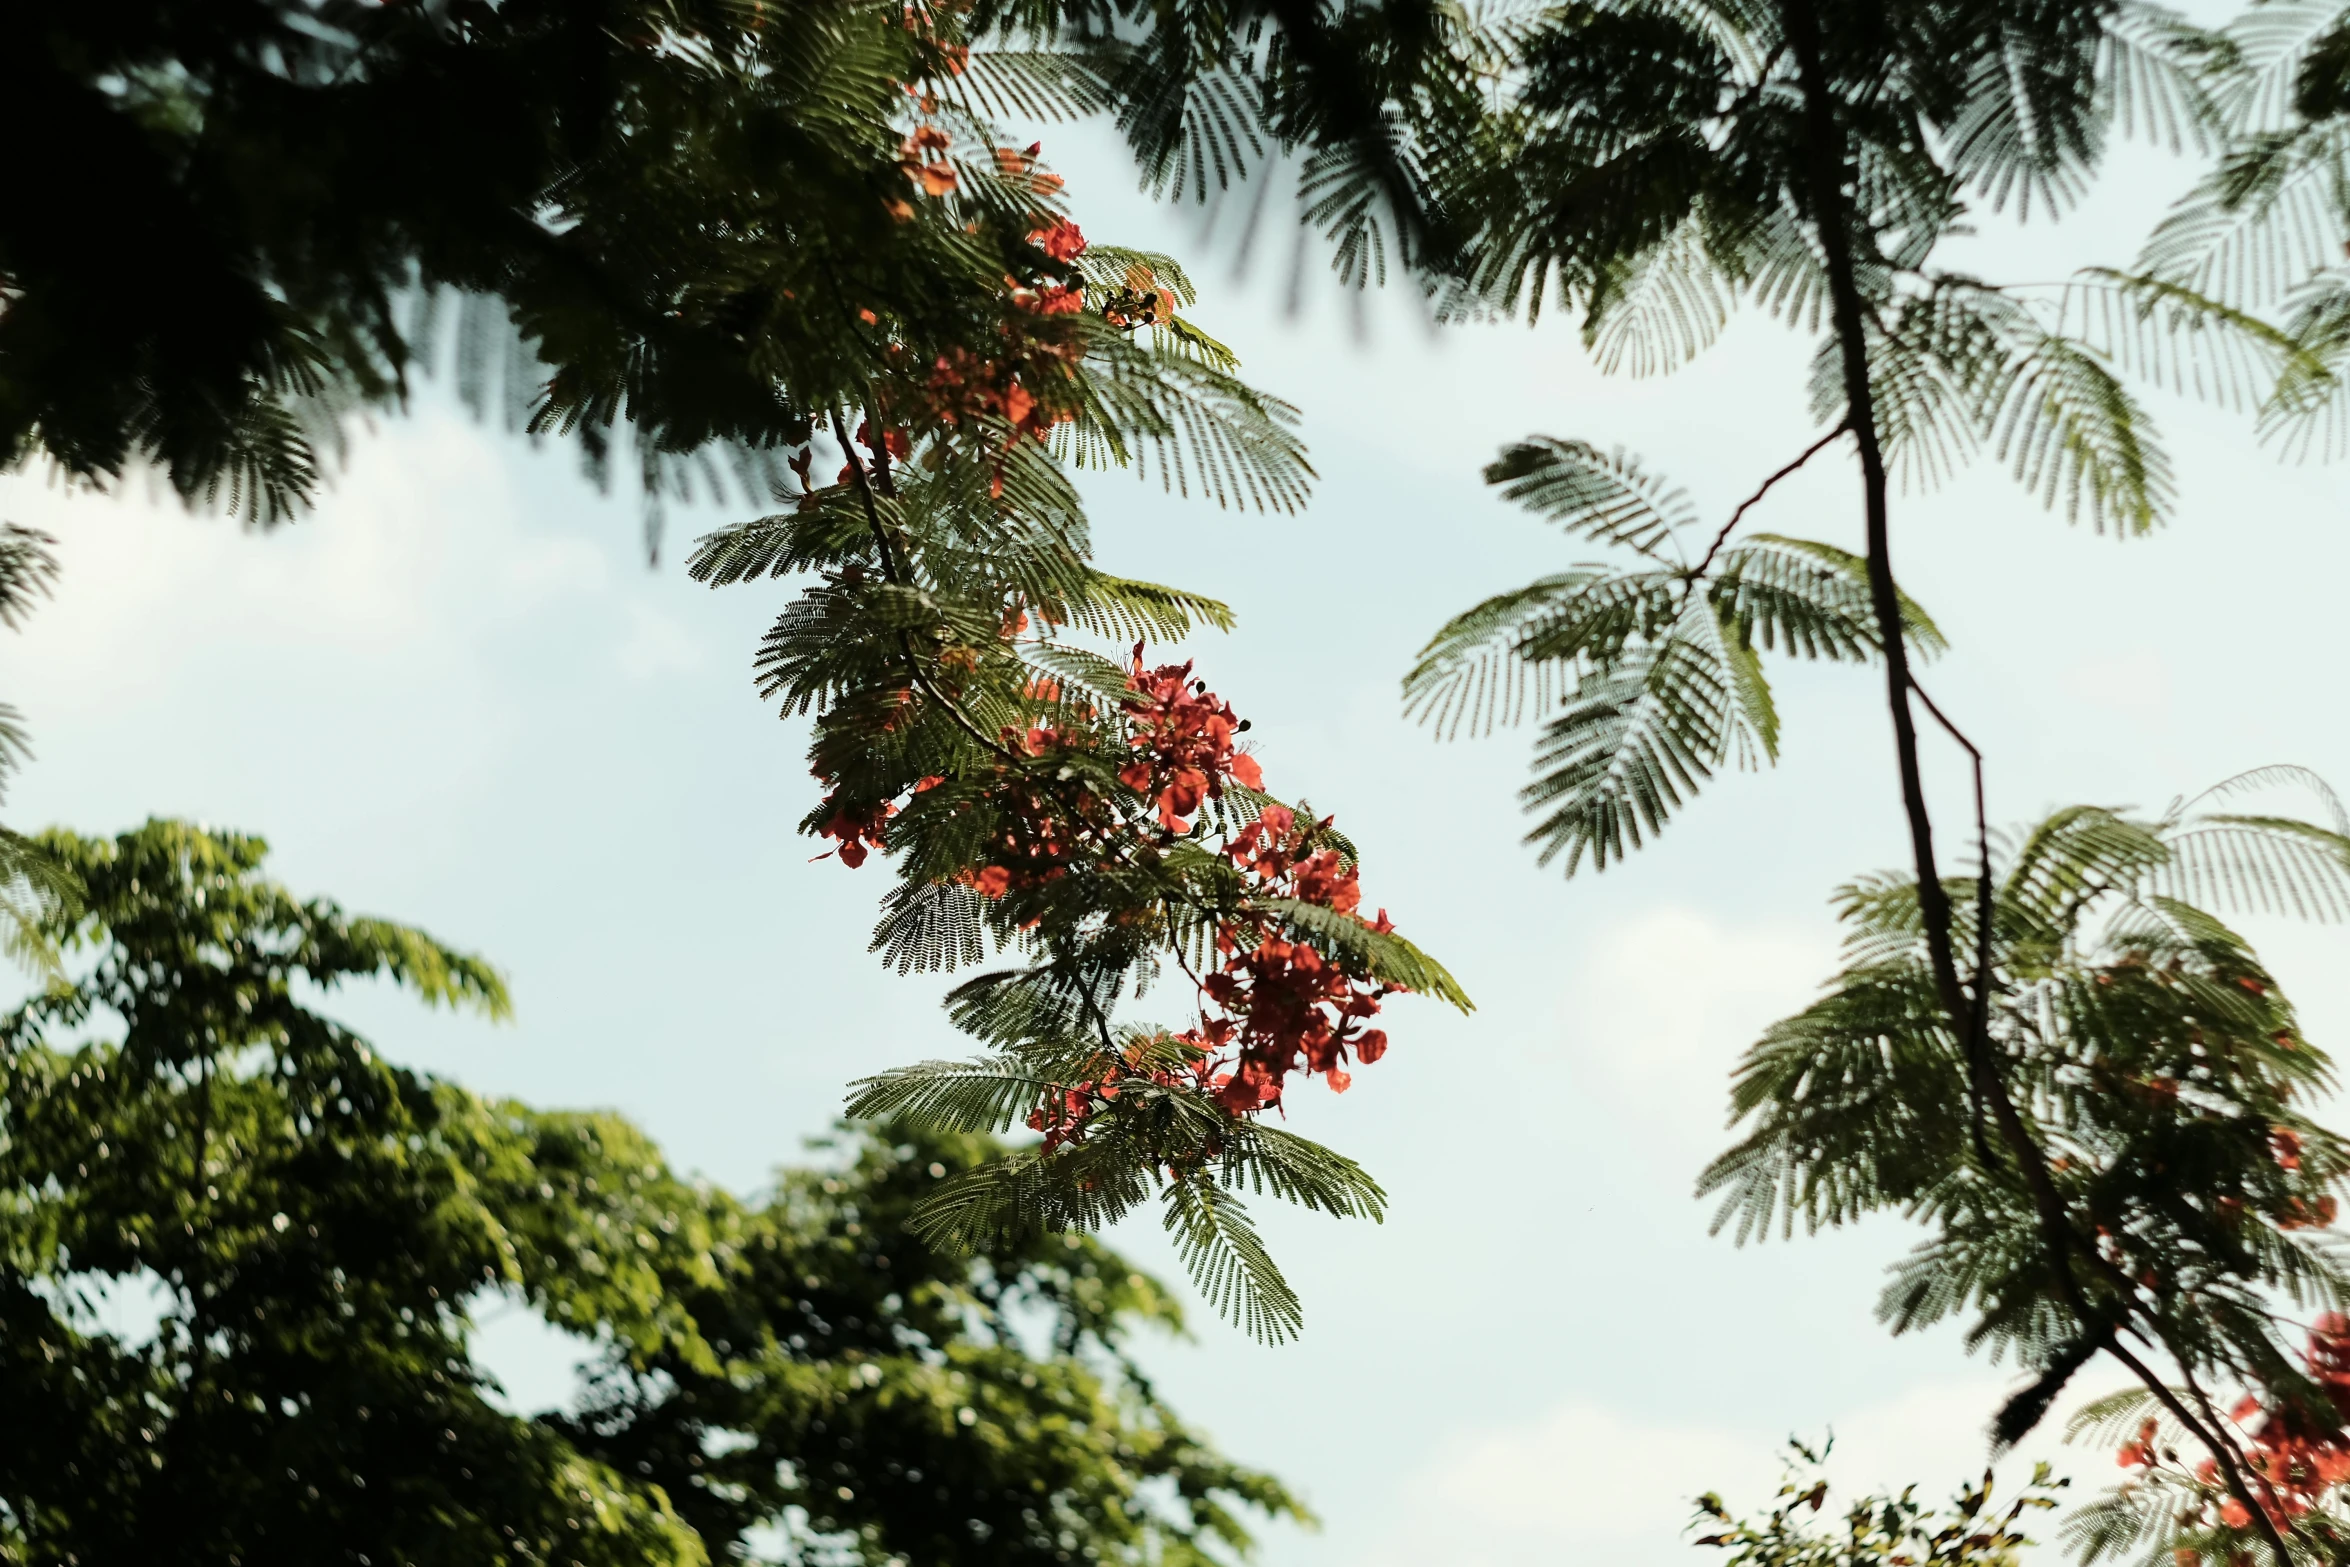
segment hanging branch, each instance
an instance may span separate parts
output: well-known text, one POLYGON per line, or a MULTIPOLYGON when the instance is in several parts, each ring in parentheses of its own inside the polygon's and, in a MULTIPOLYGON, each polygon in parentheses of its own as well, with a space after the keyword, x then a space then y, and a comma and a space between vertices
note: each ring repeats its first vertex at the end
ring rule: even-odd
MULTIPOLYGON (((844 453, 870 529, 880 552, 884 573, 893 584, 906 588, 913 585, 907 572, 899 564, 887 532, 881 520, 866 469, 857 456, 838 408, 831 411, 831 425, 844 453)), ((912 647, 910 633, 900 630, 894 636, 912 683, 939 706, 981 746, 1009 762, 1019 758, 998 739, 991 739, 955 701, 936 686, 912 647)))
MULTIPOLYGON (((1913 690, 1889 545, 1887 468, 1876 424, 1865 321, 1867 310, 1858 285, 1844 192, 1848 171, 1831 91, 1821 56, 1821 27, 1811 0, 1781 0, 1804 99, 1807 181, 1814 225, 1825 264, 1848 417, 1862 465, 1869 585, 1882 643, 1901 792, 1915 859, 1920 910, 1934 983, 1953 1027, 1963 1037, 1972 1091, 1988 1104, 2038 1210, 2055 1281, 2068 1307, 2084 1326, 2094 1320, 2070 1260, 2085 1251, 2044 1158, 1997 1073, 1976 1003, 1961 981, 1954 952, 1951 905, 1939 876, 1910 697, 1913 690)), ((2277 1524, 2251 1494, 2230 1445, 2213 1433, 2199 1433, 2282 1567, 2292 1567, 2291 1553, 2277 1524)), ((2117 1352, 2156 1396, 2175 1403, 2148 1368, 2117 1352)), ((1978 976, 1987 1002, 1988 971, 1978 976)))

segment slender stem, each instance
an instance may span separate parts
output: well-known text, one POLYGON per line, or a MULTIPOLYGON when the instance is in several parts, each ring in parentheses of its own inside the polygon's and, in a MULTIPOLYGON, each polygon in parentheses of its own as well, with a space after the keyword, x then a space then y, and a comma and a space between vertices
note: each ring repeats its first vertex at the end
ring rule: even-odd
MULTIPOLYGON (((1813 0, 1780 0, 1804 98, 1808 196, 1825 266, 1850 426, 1858 448, 1863 475, 1868 578, 1883 651, 1901 792, 1915 859, 1920 913, 1936 990, 1952 1026, 1964 1040, 1971 1090, 1987 1104, 2035 1203, 2059 1294, 2084 1328, 2095 1319, 2072 1265, 2085 1248, 2040 1150, 1996 1070, 1988 1038, 1959 974, 1953 939, 1951 902, 1938 874, 1930 814, 1924 792, 1900 599, 1890 559, 1887 472, 1875 418, 1865 322, 1867 311, 1858 285, 1845 198, 1847 162, 1822 54, 1822 33, 1813 0)), ((2215 1433, 2204 1438, 2284 1567, 2292 1567, 2291 1555, 2264 1508, 2254 1505, 2215 1433)), ((2131 1368, 2156 1396, 2174 1407, 2178 1401, 2134 1356, 2110 1342, 2107 1348, 2131 1368)), ((2125 1310, 2135 1300, 2124 1292, 2125 1310)))
MULTIPOLYGON (((2225 1477, 2228 1490, 2243 1507, 2276 1556, 2281 1567, 2292 1567, 2291 1553, 2268 1509, 2254 1498, 2242 1471, 2240 1455, 2215 1424, 2206 1426, 2135 1354, 2110 1341, 2105 1348, 2129 1369, 2176 1420, 2210 1451, 2225 1477)), ((2209 1404, 2198 1393, 2198 1400, 2209 1413, 2209 1404)))
MULTIPOLYGON (((831 422, 858 491, 869 526, 881 555, 885 575, 901 586, 910 585, 880 517, 868 471, 857 456, 838 409, 831 413, 831 422)), ((989 737, 961 707, 936 686, 913 651, 908 633, 900 630, 895 637, 912 683, 946 712, 984 748, 1005 759, 1016 759, 1013 753, 997 739, 989 737)))
POLYGON ((1840 423, 1805 449, 1801 454, 1765 479, 1755 492, 1738 505, 1697 564, 1687 572, 1688 586, 1684 591, 1684 598, 1710 566, 1743 516, 1764 498, 1776 484, 1798 471, 1814 457, 1851 428, 1849 420, 1840 423))
MULTIPOLYGON (((2196 1378, 2191 1365, 2166 1335, 2164 1341, 2178 1364, 2190 1396, 2211 1430, 2224 1434, 2222 1419, 2211 1400, 2196 1378)), ((2257 1476, 2261 1489, 2267 1498, 2267 1507, 2281 1511, 2281 1502, 2267 1476, 2257 1476)), ((2248 1498, 2239 1492, 2239 1500, 2245 1502, 2249 1510, 2258 1515, 2267 1516, 2267 1509, 2252 1506, 2248 1498)), ((2240 1461, 2231 1443, 2222 1443, 2230 1449, 2226 1460, 2233 1469, 2240 1461)))
MULTIPOLYGON (((1930 715, 1971 758, 1976 819, 1978 866, 1976 881, 1976 952, 1971 1014, 1968 1021, 1970 1054, 1990 1052, 1988 1035, 1993 974, 1993 944, 1994 896, 1988 835, 1986 790, 1983 753, 1940 708, 1913 675, 1910 688, 1930 715)), ((1978 1157, 1987 1168, 1993 1163, 1981 1122, 1985 1106, 1980 1086, 1970 1075, 1971 1131, 1978 1157)))

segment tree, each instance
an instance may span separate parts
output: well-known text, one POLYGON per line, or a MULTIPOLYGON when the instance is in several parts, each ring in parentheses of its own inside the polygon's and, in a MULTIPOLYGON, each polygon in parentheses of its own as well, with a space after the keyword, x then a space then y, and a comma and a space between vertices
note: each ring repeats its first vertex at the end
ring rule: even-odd
MULTIPOLYGON (((1574 532, 1645 558, 1552 578, 1478 607, 1442 631, 1406 684, 1407 700, 1446 722, 1517 717, 1527 693, 1552 705, 1527 798, 1543 853, 1602 866, 1654 833, 1716 767, 1776 755, 1777 722, 1758 654, 1774 645, 1814 657, 1871 659, 1882 667, 1915 875, 1882 911, 1875 891, 1846 895, 1869 964, 1898 933, 1915 941, 1907 1012, 1838 1017, 1852 1051, 1919 1049, 1956 1075, 1929 1081, 1870 1071, 1792 1023, 1765 1044, 1777 1076, 1751 1066, 1736 1104, 1758 1114, 1763 1081, 1804 1106, 1809 1145, 1769 1143, 1805 1171, 1813 1223, 1890 1201, 1938 1227, 1943 1249, 1899 1275, 1916 1288, 1896 1325, 1973 1307, 1978 1331, 2043 1374, 1994 1424, 2003 1444, 2030 1428, 2075 1368, 2102 1349, 2167 1397, 2168 1385, 2122 1339, 2162 1345, 2188 1380, 2250 1354, 2276 1397, 2296 1396, 2267 1339, 2222 1344, 2176 1320, 2200 1273, 2180 1236, 2148 1237, 2140 1274, 2106 1256, 2106 1194, 2082 1188, 2057 1085, 2088 1044, 2008 1032, 2010 1014, 2056 981, 2006 948, 1979 750, 1919 685, 1915 666, 1939 641, 1894 578, 1888 490, 1897 469, 1929 481, 1986 446, 2043 502, 2128 533, 2153 527, 2172 501, 2166 465, 2122 371, 2181 365, 2158 350, 2165 333, 2214 341, 2269 381, 2309 368, 2304 347, 2232 307, 2168 279, 2095 273, 2043 298, 1935 268, 1932 253, 1977 204, 2060 210, 2090 178, 2110 125, 2199 137, 2216 118, 2199 75, 2212 44, 2164 13, 2128 4, 1839 6, 1787 0, 1774 6, 1603 5, 1568 9, 1522 27, 1510 41, 1516 67, 1476 157, 1458 162, 1453 212, 1473 214, 1459 298, 1536 313, 1556 289, 1607 368, 1665 370, 1703 349, 1733 302, 1747 300, 1826 333, 1812 377, 1820 437, 1762 483, 1700 552, 1690 508, 1633 465, 1573 442, 1530 442, 1507 451, 1487 477, 1574 532), (1733 544, 1736 527, 1786 474, 1848 438, 1860 466, 1863 557, 1768 535, 1733 544), (1973 882, 1945 880, 1920 765, 1919 710, 1973 759, 1976 784, 1973 882), (1881 1140, 1896 1120, 1921 1137, 1913 1166, 1881 1140), (1850 1059, 1865 1088, 1843 1097, 1824 1061, 1850 1059), (1939 1110, 1955 1101, 1973 1107, 1964 1138, 1939 1110)), ((2207 1410, 2192 1423, 2280 1559, 2288 1547, 2207 1410)), ((2288 1262, 2228 1255, 2248 1290, 2303 1281, 2288 1262)), ((2277 829, 2325 864, 2339 860, 2341 840, 2298 824, 2277 829)), ((1743 1164, 1738 1169, 1747 1219, 1783 1190, 1743 1164)), ((2102 864, 2068 865, 2064 886, 2106 889, 2102 864)), ((1727 1157, 1758 1159, 1771 1124, 1727 1157)), ((1865 963, 1821 1007, 1847 1005, 1865 963)), ((2239 1128, 2263 1107, 2232 1105, 2239 1128)))
POLYGON ((1309 813, 1269 815, 1231 726, 1173 664, 1145 670, 1140 645, 1230 618, 1213 599, 1100 571, 1068 467, 1124 465, 1224 503, 1293 510, 1312 479, 1288 408, 1241 382, 1231 353, 1184 318, 1193 291, 1171 259, 1087 243, 1036 148, 1005 146, 990 117, 1103 103, 1105 56, 1019 49, 951 5, 786 11, 722 0, 628 0, 614 8, 253 3, 195 24, 159 13, 110 30, 64 22, 11 68, 111 153, 138 222, 193 230, 184 290, 121 309, 119 233, 66 234, 35 216, 0 234, 0 416, 0 460, 41 451, 86 478, 152 457, 188 495, 220 492, 267 521, 301 502, 316 464, 300 411, 395 395, 428 327, 399 323, 395 297, 466 291, 477 327, 509 319, 531 429, 571 432, 597 457, 629 425, 652 491, 679 465, 735 458, 750 491, 789 508, 702 541, 693 569, 710 582, 816 574, 760 652, 762 687, 819 720, 812 760, 828 794, 803 823, 856 865, 872 847, 907 851, 880 942, 902 965, 976 961, 988 935, 1041 961, 959 992, 957 1018, 1019 1065, 978 1100, 907 1099, 957 1130, 1067 1121, 1043 1152, 942 1197, 928 1223, 969 1243, 1008 1225, 1102 1221, 1157 1188, 1202 1282, 1261 1335, 1295 1332, 1299 1309, 1238 1204, 1240 1181, 1335 1213, 1377 1213, 1378 1189, 1347 1160, 1255 1124, 1299 1059, 1323 1075, 1385 1047, 1365 1022, 1399 988, 1467 1000, 1438 964, 1354 908, 1353 848, 1309 813), (1114 999, 1164 968, 1203 965, 1219 946, 1197 1030, 1112 1029, 1114 999), (1131 669, 1059 637, 1064 625, 1135 643, 1131 669), (1212 854, 1193 835, 1203 799, 1228 839, 1212 854), (86 330, 102 352, 57 351, 86 330))
POLYGON ((0 1445, 0 1560, 27 1564, 244 1561, 685 1563, 813 1552, 838 1561, 1206 1563, 1250 1550, 1240 1510, 1303 1517, 1278 1481, 1228 1462, 1151 1393, 1126 1353, 1138 1328, 1182 1324, 1167 1292, 1095 1241, 1033 1237, 968 1259, 927 1249, 906 1227, 918 1196, 997 1153, 986 1141, 875 1127, 846 1134, 825 1168, 783 1172, 769 1196, 748 1202, 674 1174, 643 1134, 611 1114, 533 1111, 401 1068, 312 1006, 316 992, 379 975, 434 1003, 502 1015, 507 998, 494 971, 420 932, 296 897, 265 879, 260 840, 156 821, 109 841, 51 832, 41 841, 87 888, 87 907, 51 932, 74 954, 72 982, 31 999, 0 1023, 0 1387, 16 1440, 0 1445), (578 1339, 588 1376, 571 1414, 508 1414, 468 1350, 476 1312, 517 1298, 578 1339))
MULTIPOLYGON (((1940 642, 1894 573, 1889 492, 1897 473, 1930 482, 1986 448, 2044 503, 2125 534, 2151 529, 2174 501, 2168 469, 2128 372, 2282 408, 2332 385, 2319 332, 2268 325, 2179 269, 2091 273, 2058 290, 2011 289, 1935 266, 1935 249, 1978 209, 2057 212, 2085 189, 2113 129, 2204 145, 2227 128, 2246 38, 2286 30, 2275 11, 2222 38, 2136 3, 1846 5, 1835 0, 1692 4, 1570 5, 1447 32, 1390 7, 1340 11, 1414 70, 1354 73, 1369 119, 1292 123, 1295 144, 1344 162, 1370 122, 1424 177, 1385 187, 1397 211, 1419 202, 1420 260, 1449 312, 1576 310, 1603 366, 1640 373, 1670 369, 1704 348, 1735 303, 1752 302, 1824 336, 1811 383, 1820 433, 1708 536, 1684 500, 1632 460, 1573 441, 1533 439, 1506 449, 1487 478, 1571 533, 1636 557, 1555 575, 1480 606, 1442 630, 1406 683, 1406 701, 1447 728, 1547 712, 1529 804, 1543 856, 1604 866, 1653 834, 1716 768, 1775 755, 1779 728, 1760 654, 1774 648, 1881 667, 1914 874, 1849 894, 1861 947, 1832 998, 1761 1046, 1739 1104, 1764 1122, 1718 1171, 1751 1207, 1799 1185, 1819 1219, 1878 1204, 1911 1205, 1941 1236, 1907 1271, 1901 1322, 1962 1309, 2041 1376, 1996 1424, 2002 1441, 2021 1435, 2089 1355, 2115 1354, 2198 1435, 2248 1527, 2285 1561, 2294 1528, 2194 1387, 2217 1371, 2252 1382, 2272 1407, 2317 1418, 2306 1382, 2253 1301, 2334 1276, 2274 1233, 2316 1221, 2338 1167, 2318 1162, 2259 1242, 2198 1232, 2151 1191, 2126 1199, 2112 1165, 2073 1146, 2085 1060, 2202 1038, 2208 974, 2253 960, 2199 900, 2329 888, 2344 866, 2341 826, 2234 817, 2119 825, 2111 812, 2079 811, 2030 838, 2004 872, 1989 829, 1980 750, 1920 686, 1916 667, 1940 642), (1860 468, 1861 556, 1737 528, 1787 474, 1847 440, 1860 468), (1946 879, 1920 765, 1920 711, 1974 761, 1973 875, 1946 879), (2172 965, 2136 1016, 2027 1012, 2146 965, 2172 965), (2074 925, 2073 890, 2134 898, 2135 922, 2100 950, 2074 925), (2024 911, 2033 858, 2063 865, 2060 907, 2024 911), (1905 988, 1855 1009, 1898 943, 1905 988), (2178 899, 2147 883, 2161 868, 2212 878, 2178 899), (2128 1241, 2099 1204, 2137 1205, 2128 1241), (2151 1368, 2133 1346, 2161 1346, 2172 1370, 2151 1368)), ((2297 1123, 2233 1067, 2217 1103, 2161 1100, 2135 1126, 2096 1129, 2133 1158, 2151 1138, 2196 1145, 2216 1118, 2242 1146, 2195 1169, 2194 1202, 2251 1201, 2297 1123)), ((1298 102, 1283 51, 1332 22, 1329 10, 1231 12, 1231 37, 1280 45, 1205 57, 1165 101, 1253 67, 1267 105, 1298 102)), ((2318 112, 2340 55, 2337 13, 2286 8, 2312 41, 2298 82, 2304 116, 2318 112)), ((2287 159, 2316 201, 2333 131, 2310 129, 2287 159)), ((2214 189, 2252 189, 2240 158, 2214 189)), ((1201 8, 1189 20, 1209 31, 1229 14, 1201 8)))

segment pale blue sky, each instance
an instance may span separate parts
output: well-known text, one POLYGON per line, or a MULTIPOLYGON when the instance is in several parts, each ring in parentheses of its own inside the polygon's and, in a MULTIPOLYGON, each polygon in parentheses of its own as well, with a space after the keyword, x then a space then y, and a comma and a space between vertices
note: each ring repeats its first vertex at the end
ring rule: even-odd
MULTIPOLYGON (((1803 1002, 1833 961, 1825 895, 1844 876, 1904 860, 1887 739, 1871 675, 1780 665, 1786 760, 1773 774, 1729 778, 1630 866, 1565 884, 1517 845, 1525 737, 1440 746, 1398 718, 1395 682, 1423 638, 1452 611, 1581 554, 1487 497, 1476 475, 1499 442, 1539 431, 1634 449, 1719 516, 1812 436, 1801 391, 1809 344, 1758 318, 1669 380, 1602 381, 1564 324, 1430 334, 1385 302, 1360 334, 1324 286, 1291 316, 1278 265, 1239 279, 1203 260, 1201 320, 1238 349, 1256 382, 1301 404, 1322 485, 1302 518, 1227 515, 1115 476, 1089 484, 1103 563, 1226 597, 1241 626, 1193 648, 1212 683, 1250 718, 1270 783, 1336 814, 1365 850, 1365 896, 1451 965, 1481 1005, 1473 1019, 1399 1002, 1392 1051, 1342 1100, 1302 1088, 1293 1124, 1362 1158, 1395 1200, 1383 1229, 1269 1214, 1274 1244, 1308 1302, 1304 1341, 1267 1351, 1200 1313, 1196 1342, 1152 1354, 1167 1392, 1232 1451, 1295 1480, 1329 1521, 1323 1534, 1275 1533, 1273 1567, 1695 1561, 1676 1540, 1692 1491, 1767 1481, 1781 1435, 1836 1425, 1860 1475, 1945 1487, 1973 1463, 2002 1378, 1943 1333, 1895 1343, 1871 1319, 1878 1269, 1908 1241, 1898 1225, 1741 1251, 1709 1237, 1691 1176, 1719 1145, 1726 1065, 1762 1022, 1803 1002)), ((501 1030, 361 994, 342 1008, 395 1057, 550 1104, 616 1106, 649 1126, 681 1164, 747 1188, 830 1120, 849 1077, 960 1046, 933 1006, 939 986, 889 975, 863 950, 884 870, 844 871, 790 831, 811 799, 798 726, 779 724, 751 692, 751 649, 788 586, 700 590, 675 565, 697 520, 676 517, 662 567, 644 567, 633 501, 597 497, 561 451, 531 453, 430 396, 357 442, 351 467, 315 518, 265 539, 145 498, 68 497, 32 479, 0 480, 0 513, 63 537, 60 598, 0 649, 0 693, 27 711, 41 755, 8 802, 10 820, 108 832, 157 812, 264 832, 292 886, 423 924, 508 970, 521 1015, 501 1030)), ((2180 515, 2162 537, 2123 546, 2044 514, 1989 465, 1895 511, 1898 564, 1956 644, 1932 687, 1990 753, 1994 814, 2011 821, 2073 799, 2149 805, 2266 761, 2305 761, 2350 784, 2340 676, 2341 474, 2261 454, 2243 419, 2155 396, 2180 469, 2180 515)), ((2008 278, 2127 258, 2182 168, 2130 152, 2090 211, 2056 231, 1982 241, 1975 265, 2008 278)), ((1048 134, 1089 235, 1202 255, 1188 221, 1149 206, 1099 137, 1048 134)), ((2350 1025, 2341 933, 2280 927, 2269 945, 2322 1042, 2350 1025)), ((1826 459, 1771 499, 1757 526, 1854 542, 1852 471, 1826 459)), ((1964 803, 1945 764, 1938 796, 1955 833, 1964 803)), ((1153 1232, 1122 1238, 1172 1273, 1153 1232)), ((518 1390, 545 1367, 514 1347, 518 1390)))

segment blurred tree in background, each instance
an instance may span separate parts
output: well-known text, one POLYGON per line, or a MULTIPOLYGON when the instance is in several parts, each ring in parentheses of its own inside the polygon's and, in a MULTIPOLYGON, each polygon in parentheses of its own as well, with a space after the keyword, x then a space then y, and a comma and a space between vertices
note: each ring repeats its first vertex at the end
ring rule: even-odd
POLYGON ((1978 1484, 1962 1488, 1947 1507, 1933 1510, 1916 1500, 1914 1485, 1896 1496, 1874 1495, 1856 1499, 1839 1513, 1825 1512, 1831 1487, 1821 1470, 1832 1442, 1816 1450, 1799 1441, 1789 1442, 1790 1464, 1767 1514, 1740 1519, 1716 1493, 1700 1496, 1692 1528, 1704 1530, 1695 1543, 1724 1551, 1730 1567, 2015 1567, 2034 1543, 2020 1528, 2027 1513, 2055 1508, 2065 1481, 2054 1480, 2043 1464, 2004 1509, 1993 1506, 1994 1480, 1988 1471, 1978 1484))
POLYGON ((673 1173, 644 1135, 614 1115, 533 1111, 400 1068, 313 1007, 319 993, 359 979, 386 978, 428 1002, 502 1016, 507 996, 491 969, 413 929, 299 899, 263 878, 261 841, 160 820, 109 841, 52 832, 40 841, 87 889, 86 911, 54 929, 71 975, 0 1021, 0 1561, 58 1563, 697 1563, 707 1560, 1205 1563, 1250 1553, 1243 1513, 1304 1518, 1277 1480, 1228 1462, 1154 1396, 1125 1353, 1139 1327, 1181 1328, 1180 1310, 1159 1286, 1092 1239, 1037 1236, 969 1260, 939 1255, 905 1233, 916 1197, 996 1152, 989 1142, 868 1128, 844 1133, 828 1168, 784 1172, 769 1195, 749 1202, 673 1173), (586 1377, 568 1413, 516 1416, 468 1351, 476 1311, 511 1297, 578 1339, 586 1377))
POLYGON ((1018 269, 1028 217, 1012 203, 908 201, 906 84, 934 83, 961 108, 1063 105, 1074 88, 1051 64, 1001 58, 970 69, 955 31, 913 27, 897 4, 814 5, 762 0, 603 0, 586 6, 451 0, 234 0, 218 6, 9 7, 13 45, 0 65, 0 132, 13 145, 70 145, 77 155, 19 171, 0 221, 0 466, 43 454, 72 476, 100 482, 149 462, 187 499, 220 501, 266 524, 305 506, 351 408, 397 400, 436 328, 413 308, 450 289, 480 301, 461 365, 476 396, 506 397, 538 428, 579 433, 598 455, 625 424, 656 487, 665 461, 721 447, 763 473, 824 405, 871 378, 881 321, 927 355, 991 338, 1003 274, 1018 269))

